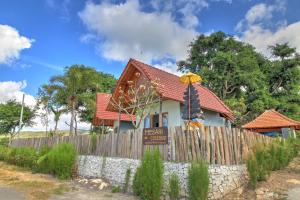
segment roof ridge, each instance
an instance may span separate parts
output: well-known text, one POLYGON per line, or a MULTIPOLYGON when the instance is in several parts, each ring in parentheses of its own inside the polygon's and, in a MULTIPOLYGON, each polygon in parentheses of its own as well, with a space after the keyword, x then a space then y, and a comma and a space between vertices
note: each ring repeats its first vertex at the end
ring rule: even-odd
POLYGON ((292 122, 296 124, 300 124, 300 122, 299 122, 288 117, 282 114, 274 109, 273 109, 270 111, 275 113, 286 120, 290 122, 292 122))
POLYGON ((129 58, 132 60, 141 64, 147 65, 148 67, 153 68, 160 71, 164 73, 166 73, 170 75, 175 76, 179 78, 180 77, 176 75, 161 69, 148 64, 140 61, 133 58, 129 58))

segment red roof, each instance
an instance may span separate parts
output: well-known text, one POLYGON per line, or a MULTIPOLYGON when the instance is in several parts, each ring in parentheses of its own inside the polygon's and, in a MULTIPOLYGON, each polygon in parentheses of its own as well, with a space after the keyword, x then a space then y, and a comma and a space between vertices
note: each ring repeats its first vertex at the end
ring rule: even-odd
MULTIPOLYGON (((130 64, 134 65, 138 69, 143 72, 150 80, 155 80, 159 83, 158 92, 163 98, 170 99, 181 102, 183 102, 183 98, 187 85, 180 82, 179 77, 175 75, 159 69, 143 63, 134 59, 130 59, 128 63, 126 68, 130 67, 130 64)), ((197 89, 199 94, 201 107, 205 109, 214 111, 222 114, 226 117, 232 120, 235 119, 230 109, 211 91, 205 87, 199 84, 194 85, 197 89)), ((122 79, 123 73, 120 79, 122 79)))
MULTIPOLYGON (((112 126, 114 121, 118 120, 118 112, 107 111, 106 109, 109 103, 111 96, 111 94, 103 93, 97 93, 96 96, 96 111, 95 116, 93 120, 93 124, 96 125, 103 125, 112 126)), ((131 121, 131 117, 130 116, 125 114, 121 114, 121 121, 131 121)), ((135 118, 134 115, 133 118, 135 118)))
POLYGON ((297 129, 299 129, 300 127, 300 122, 294 120, 287 117, 288 116, 283 115, 278 112, 274 110, 267 110, 252 121, 242 126, 243 128, 248 129, 265 129, 276 128, 293 127, 297 129))

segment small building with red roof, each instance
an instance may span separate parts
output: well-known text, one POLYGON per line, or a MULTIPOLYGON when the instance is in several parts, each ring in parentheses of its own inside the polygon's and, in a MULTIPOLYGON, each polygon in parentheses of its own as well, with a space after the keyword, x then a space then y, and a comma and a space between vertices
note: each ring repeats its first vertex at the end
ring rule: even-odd
MULTIPOLYGON (((126 66, 117 83, 116 88, 125 87, 128 82, 134 79, 134 76, 137 72, 142 75, 139 77, 158 83, 156 90, 157 93, 160 97, 162 103, 158 107, 153 109, 145 119, 140 128, 159 127, 175 127, 184 125, 184 122, 181 118, 181 110, 184 99, 184 92, 186 91, 187 85, 181 83, 179 77, 175 75, 141 62, 134 59, 130 59, 126 66)), ((207 88, 199 84, 194 84, 194 86, 198 92, 200 104, 203 113, 205 126, 230 126, 231 122, 234 118, 232 111, 225 105, 223 101, 207 88)), ((112 122, 118 120, 118 114, 109 103, 110 94, 102 94, 97 94, 97 101, 96 114, 93 121, 93 125, 102 124, 111 126, 116 123, 112 122)), ((121 119, 122 122, 128 122, 134 117, 122 114, 121 119)), ((118 95, 118 90, 115 90, 111 95, 117 99, 118 95)))
POLYGON ((293 130, 300 130, 300 122, 293 120, 282 114, 273 109, 271 110, 267 110, 260 115, 252 121, 242 126, 242 128, 257 132, 271 136, 282 136, 286 137, 291 134, 293 134, 296 132, 293 130))

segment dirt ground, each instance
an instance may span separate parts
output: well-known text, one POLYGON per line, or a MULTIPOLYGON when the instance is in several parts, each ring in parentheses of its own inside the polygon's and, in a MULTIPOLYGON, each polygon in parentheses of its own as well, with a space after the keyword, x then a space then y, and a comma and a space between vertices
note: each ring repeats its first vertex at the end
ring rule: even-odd
POLYGON ((289 166, 284 169, 276 171, 273 171, 267 181, 259 182, 255 190, 251 189, 248 185, 242 188, 240 188, 227 195, 225 199, 230 200, 237 199, 235 200, 242 199, 247 199, 251 200, 258 199, 275 199, 281 200, 285 199, 290 200, 300 200, 300 153, 289 165, 289 166))
POLYGON ((32 174, 31 172, 15 166, 10 165, 0 162, 0 200, 48 200, 46 199, 53 200, 108 200, 112 199, 129 200, 133 200, 137 199, 133 196, 120 193, 112 193, 109 187, 100 191, 99 192, 99 188, 95 188, 88 184, 85 185, 76 181, 61 181, 48 175, 40 174, 32 174))

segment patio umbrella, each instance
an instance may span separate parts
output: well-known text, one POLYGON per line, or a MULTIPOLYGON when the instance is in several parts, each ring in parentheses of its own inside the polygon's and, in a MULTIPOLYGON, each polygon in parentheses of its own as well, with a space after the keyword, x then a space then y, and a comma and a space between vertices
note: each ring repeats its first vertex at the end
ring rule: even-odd
POLYGON ((180 77, 180 81, 185 84, 188 84, 187 90, 184 94, 184 106, 182 119, 188 120, 188 128, 190 128, 190 126, 196 126, 198 127, 202 125, 202 123, 195 121, 190 121, 197 118, 198 118, 201 113, 201 110, 199 100, 198 92, 197 90, 192 84, 197 82, 201 82, 203 80, 200 76, 190 72, 180 77))
POLYGON ((198 82, 202 82, 202 78, 199 75, 189 72, 188 73, 183 75, 180 77, 180 81, 185 84, 190 84, 198 82))

